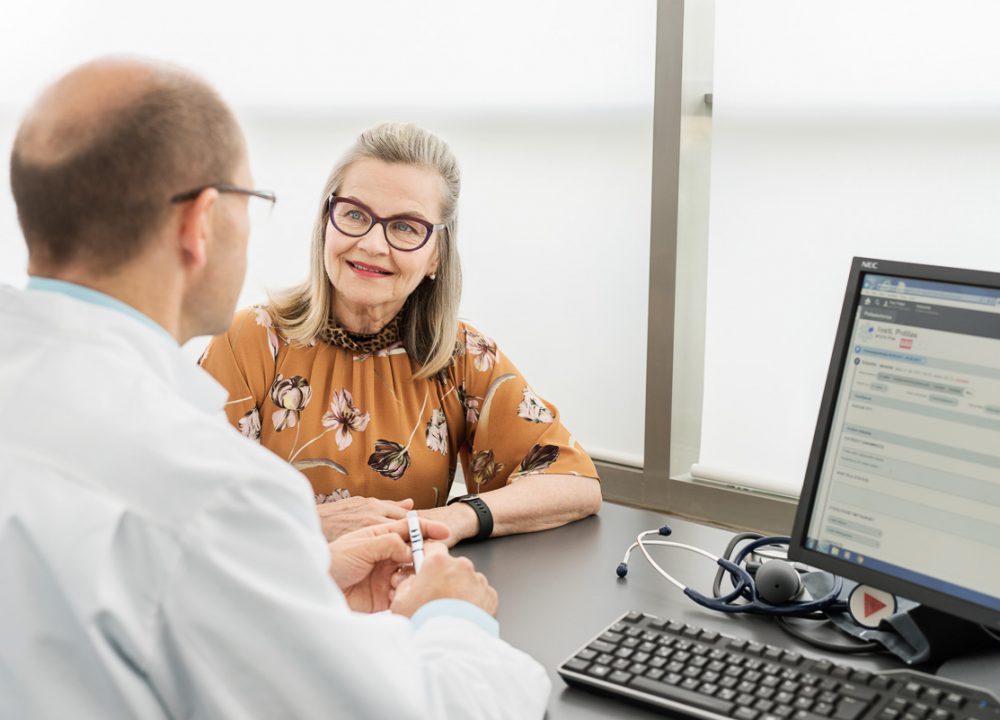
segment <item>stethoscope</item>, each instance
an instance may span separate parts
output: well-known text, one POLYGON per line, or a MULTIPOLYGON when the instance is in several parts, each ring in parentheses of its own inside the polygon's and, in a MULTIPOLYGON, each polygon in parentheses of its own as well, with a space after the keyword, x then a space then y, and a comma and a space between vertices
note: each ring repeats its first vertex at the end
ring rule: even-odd
MULTIPOLYGON (((743 566, 743 561, 752 553, 764 546, 790 544, 789 536, 763 537, 746 544, 733 559, 718 557, 698 547, 672 541, 658 540, 646 540, 646 536, 655 535, 662 537, 669 536, 672 531, 669 526, 665 525, 657 529, 645 531, 638 535, 635 542, 630 545, 616 571, 619 578, 627 576, 629 556, 637 547, 656 571, 696 603, 709 609, 726 613, 750 613, 787 616, 811 614, 841 604, 839 598, 843 584, 842 578, 834 576, 832 589, 825 595, 817 599, 802 601, 793 601, 798 592, 790 592, 787 599, 781 602, 768 601, 761 598, 753 576, 743 566), (711 597, 684 585, 661 567, 651 556, 648 549, 650 545, 678 548, 701 555, 715 562, 732 580, 733 590, 725 594, 711 597)), ((782 563, 793 575, 798 584, 798 573, 787 563, 782 563)), ((785 571, 776 566, 780 573, 785 571)))

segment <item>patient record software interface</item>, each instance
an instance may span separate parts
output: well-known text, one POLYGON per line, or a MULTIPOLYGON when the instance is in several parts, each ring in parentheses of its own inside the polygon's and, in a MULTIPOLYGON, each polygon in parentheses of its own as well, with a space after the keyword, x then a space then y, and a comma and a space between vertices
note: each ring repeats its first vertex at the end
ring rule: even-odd
POLYGON ((806 533, 806 547, 1000 610, 1000 456, 1000 290, 867 273, 863 278, 823 463, 814 513, 806 533))

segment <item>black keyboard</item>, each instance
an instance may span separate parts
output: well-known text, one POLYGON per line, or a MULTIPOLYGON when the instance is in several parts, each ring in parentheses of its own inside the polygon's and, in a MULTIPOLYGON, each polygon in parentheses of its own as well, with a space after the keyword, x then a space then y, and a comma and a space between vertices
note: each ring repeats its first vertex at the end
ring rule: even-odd
POLYGON ((968 718, 1000 720, 1000 700, 987 691, 908 669, 874 673, 823 660, 817 660, 780 647, 742 640, 709 630, 632 611, 618 619, 561 665, 558 671, 567 683, 671 711, 675 714, 704 719, 773 720, 956 720, 968 718))

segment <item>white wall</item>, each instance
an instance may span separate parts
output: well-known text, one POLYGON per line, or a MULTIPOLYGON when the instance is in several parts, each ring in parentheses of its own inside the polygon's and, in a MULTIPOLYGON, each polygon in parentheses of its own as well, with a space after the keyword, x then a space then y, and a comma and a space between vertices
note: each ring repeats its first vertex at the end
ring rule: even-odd
MULTIPOLYGON (((276 190, 280 200, 272 216, 255 224, 242 303, 262 300, 264 291, 298 280, 305 271, 309 230, 318 193, 335 159, 364 127, 385 120, 416 121, 450 141, 464 169, 460 240, 466 283, 461 313, 499 341, 540 393, 558 404, 575 435, 596 454, 642 463, 655 0, 633 0, 627 3, 514 1, 496 5, 457 1, 291 2, 233 6, 180 0, 168 4, 114 0, 97 5, 45 0, 6 7, 0 34, 0 67, 19 69, 0 77, 0 152, 8 153, 18 118, 43 85, 75 63, 103 53, 134 52, 169 59, 202 73, 233 103, 246 128, 256 185, 276 190)), ((25 258, 5 173, 0 180, 0 282, 23 284, 25 258)))
POLYGON ((1000 5, 982 0, 943 3, 918 0, 845 1, 835 4, 780 0, 753 2, 718 0, 717 11, 704 407, 700 462, 693 474, 796 496, 802 482, 851 259, 855 255, 1000 271, 1000 48, 994 33, 1000 22, 1000 5))

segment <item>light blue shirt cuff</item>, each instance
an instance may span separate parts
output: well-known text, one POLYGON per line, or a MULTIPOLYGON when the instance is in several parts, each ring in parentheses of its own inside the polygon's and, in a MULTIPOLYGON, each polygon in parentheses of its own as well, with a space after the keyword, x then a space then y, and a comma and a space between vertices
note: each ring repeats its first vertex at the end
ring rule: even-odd
POLYGON ((414 625, 418 628, 427 621, 435 617, 449 617, 463 619, 473 623, 494 637, 499 637, 499 624, 496 619, 477 606, 467 601, 456 599, 438 599, 425 604, 416 611, 411 619, 414 625))

